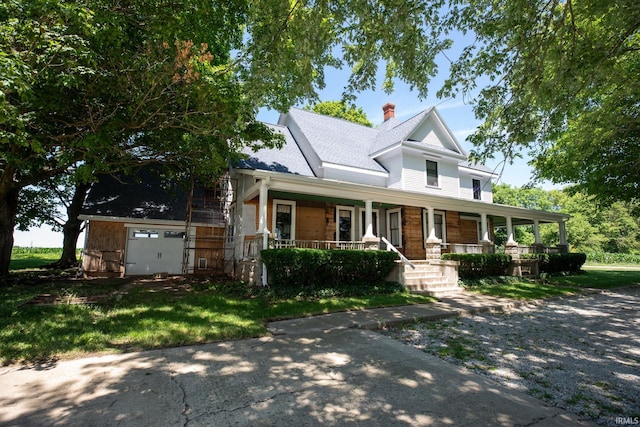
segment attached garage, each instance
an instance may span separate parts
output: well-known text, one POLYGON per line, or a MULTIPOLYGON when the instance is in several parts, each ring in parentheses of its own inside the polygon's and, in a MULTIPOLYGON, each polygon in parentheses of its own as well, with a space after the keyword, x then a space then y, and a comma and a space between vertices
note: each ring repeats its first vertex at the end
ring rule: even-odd
POLYGON ((181 274, 184 248, 184 228, 173 227, 169 228, 151 227, 147 226, 143 228, 140 224, 126 224, 127 232, 127 239, 125 269, 125 275, 146 275, 163 272, 170 274, 181 274))

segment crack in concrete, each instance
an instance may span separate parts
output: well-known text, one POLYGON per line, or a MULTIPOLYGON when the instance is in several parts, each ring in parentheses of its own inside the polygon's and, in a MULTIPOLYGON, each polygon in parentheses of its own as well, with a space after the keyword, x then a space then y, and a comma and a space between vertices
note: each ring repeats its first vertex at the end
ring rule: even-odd
POLYGON ((176 376, 177 374, 171 367, 171 365, 168 361, 166 364, 168 369, 169 379, 172 383, 176 385, 181 392, 182 397, 181 402, 183 406, 183 410, 182 410, 181 414, 184 419, 183 427, 187 427, 190 421, 191 421, 188 415, 189 409, 190 411, 190 406, 187 401, 187 393, 184 387, 180 381, 179 382, 176 376))

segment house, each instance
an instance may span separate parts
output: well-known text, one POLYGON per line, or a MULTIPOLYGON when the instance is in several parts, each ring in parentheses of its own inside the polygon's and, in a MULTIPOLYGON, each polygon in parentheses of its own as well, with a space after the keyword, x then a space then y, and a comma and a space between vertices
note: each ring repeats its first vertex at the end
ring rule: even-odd
MULTIPOLYGON (((469 163, 467 153, 456 140, 434 106, 402 122, 395 117, 395 106, 389 103, 383 106, 384 122, 373 128, 295 108, 281 115, 273 130, 282 134, 286 143, 281 149, 262 149, 256 152, 247 152, 247 157, 229 171, 227 188, 230 192, 223 214, 227 223, 218 225, 225 230, 225 259, 231 258, 235 273, 246 280, 267 283, 268 277, 259 259, 259 249, 270 247, 363 248, 383 248, 399 251, 404 262, 396 278, 417 290, 425 290, 427 286, 455 287, 457 276, 451 263, 440 261, 441 252, 492 252, 495 227, 507 227, 509 238, 505 249, 516 256, 523 251, 543 251, 539 230, 541 223, 558 223, 560 243, 556 250, 567 251, 565 225, 568 215, 493 204, 491 181, 497 177, 486 167, 469 163), (513 226, 533 225, 536 242, 533 248, 520 248, 513 238, 513 226)), ((171 223, 151 222, 147 224, 161 230, 161 225, 184 226, 179 220, 171 223)), ((139 229, 129 217, 118 217, 130 229, 139 229)), ((93 211, 84 216, 90 223, 98 219, 93 211)), ((125 267, 125 274, 131 274, 131 268, 125 267)), ((130 241, 121 250, 129 249, 130 241)))

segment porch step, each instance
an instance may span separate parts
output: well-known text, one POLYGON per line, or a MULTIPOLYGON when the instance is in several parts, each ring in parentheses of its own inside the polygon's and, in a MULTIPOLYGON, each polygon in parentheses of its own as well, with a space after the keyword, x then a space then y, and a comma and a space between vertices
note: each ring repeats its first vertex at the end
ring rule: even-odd
POLYGON ((456 282, 454 283, 444 275, 439 266, 431 264, 430 261, 412 261, 415 268, 405 264, 404 273, 404 285, 410 292, 415 293, 430 295, 438 298, 452 295, 459 292, 463 289, 456 282))

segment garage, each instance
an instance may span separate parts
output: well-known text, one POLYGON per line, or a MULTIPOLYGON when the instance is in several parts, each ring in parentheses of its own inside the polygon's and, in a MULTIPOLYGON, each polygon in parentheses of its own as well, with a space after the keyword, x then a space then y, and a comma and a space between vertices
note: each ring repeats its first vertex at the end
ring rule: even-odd
POLYGON ((170 274, 181 274, 184 246, 184 228, 172 227, 159 227, 147 226, 143 227, 127 224, 127 241, 125 275, 146 275, 163 272, 170 274))

